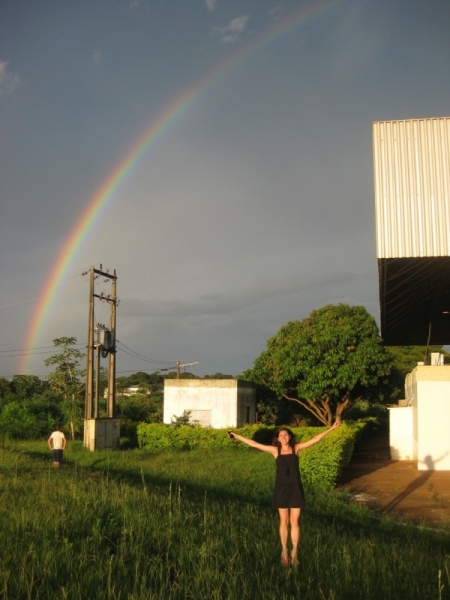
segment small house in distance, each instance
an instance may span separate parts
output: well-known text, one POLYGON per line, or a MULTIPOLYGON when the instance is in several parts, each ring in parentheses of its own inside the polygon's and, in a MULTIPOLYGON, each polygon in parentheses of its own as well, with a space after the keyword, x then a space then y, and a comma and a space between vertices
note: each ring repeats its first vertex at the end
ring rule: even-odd
POLYGON ((235 379, 166 379, 164 385, 164 406, 163 419, 165 424, 170 424, 174 416, 182 416, 185 411, 190 411, 190 421, 205 427, 211 427, 216 429, 227 428, 236 428, 255 423, 256 417, 256 410, 255 389, 251 383, 235 379))
MULTIPOLYGON (((119 397, 120 396, 132 397, 140 393, 147 395, 151 395, 151 391, 145 388, 137 386, 130 386, 116 392, 119 397)), ((108 388, 105 388, 104 393, 104 399, 108 398, 108 388)))

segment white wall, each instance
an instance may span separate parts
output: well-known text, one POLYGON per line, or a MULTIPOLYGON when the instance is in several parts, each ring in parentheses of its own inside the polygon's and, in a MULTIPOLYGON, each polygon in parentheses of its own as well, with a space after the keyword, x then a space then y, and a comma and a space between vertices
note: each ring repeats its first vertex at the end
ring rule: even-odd
MULTIPOLYGON (((406 398, 410 404, 412 412, 412 430, 413 456, 419 470, 450 470, 450 365, 442 366, 418 366, 406 377, 405 388, 406 398)), ((396 414, 391 410, 390 415, 396 414)))
POLYGON ((199 417, 203 420, 200 424, 217 428, 233 428, 240 427, 246 424, 246 417, 248 413, 250 423, 255 423, 255 390, 250 383, 239 380, 216 380, 212 379, 200 380, 179 379, 181 380, 165 380, 164 389, 164 406, 163 417, 164 423, 170 424, 174 415, 181 416, 185 410, 193 411, 191 417, 199 417))
POLYGON ((405 407, 389 407, 390 456, 391 460, 414 460, 413 425, 413 414, 412 407, 403 406, 405 407))

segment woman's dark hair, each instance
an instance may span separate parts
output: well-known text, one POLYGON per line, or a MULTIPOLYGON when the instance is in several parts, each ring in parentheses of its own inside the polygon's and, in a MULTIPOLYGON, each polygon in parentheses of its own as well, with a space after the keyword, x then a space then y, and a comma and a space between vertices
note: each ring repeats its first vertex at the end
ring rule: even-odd
POLYGON ((280 432, 285 431, 287 432, 290 437, 289 441, 289 445, 294 451, 296 442, 295 435, 289 428, 285 427, 281 427, 275 432, 272 444, 273 445, 277 447, 280 447, 281 445, 278 439, 280 432))

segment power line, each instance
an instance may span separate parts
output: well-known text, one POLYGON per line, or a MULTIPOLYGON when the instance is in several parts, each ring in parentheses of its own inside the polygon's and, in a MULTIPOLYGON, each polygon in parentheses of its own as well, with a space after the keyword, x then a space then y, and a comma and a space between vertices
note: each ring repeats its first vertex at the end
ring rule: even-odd
POLYGON ((155 373, 159 372, 159 369, 137 369, 139 370, 134 370, 118 371, 117 374, 126 373, 131 373, 146 372, 150 372, 155 373))
MULTIPOLYGON (((57 349, 57 346, 52 345, 54 346, 49 346, 30 348, 23 348, 8 350, 0 350, 0 352, 4 353, 5 352, 19 352, 35 350, 52 349, 57 349)), ((81 347, 86 345, 83 343, 80 343, 71 345, 72 346, 77 346, 81 347)))
MULTIPOLYGON (((128 352, 122 348, 119 347, 118 350, 122 353, 127 355, 135 359, 141 360, 147 362, 154 362, 156 361, 149 360, 141 357, 141 356, 128 352)), ((156 362, 156 364, 161 364, 161 366, 166 365, 172 363, 166 362, 162 362, 160 363, 156 362)), ((155 370, 159 370, 161 368, 160 367, 155 369, 155 370)))
POLYGON ((135 351, 127 346, 123 343, 118 340, 116 340, 118 345, 122 346, 134 354, 132 355, 131 355, 127 352, 125 350, 121 349, 121 351, 132 356, 134 355, 135 358, 139 358, 148 362, 151 362, 155 364, 167 365, 173 363, 173 361, 163 361, 152 359, 141 354, 135 351))
POLYGON ((31 302, 39 299, 39 297, 35 297, 27 300, 23 300, 16 302, 11 303, 2 305, 0 305, 0 308, 2 308, 19 305, 20 304, 31 302))
MULTIPOLYGON (((48 285, 56 289, 67 285, 68 280, 74 279, 83 275, 83 273, 78 273, 66 278, 61 282, 57 285, 58 280, 49 283, 48 285)), ((42 297, 38 296, 39 297, 34 297, 29 299, 17 301, 18 302, 13 302, 2 305, 0 305, 0 308, 4 308, 19 305, 25 303, 33 302, 40 299, 42 297)), ((83 279, 83 284, 85 281, 83 279)))
POLYGON ((50 351, 35 352, 27 353, 26 352, 17 354, 7 354, 2 357, 3 358, 10 358, 15 357, 30 356, 39 355, 52 354, 53 351, 48 350, 50 351))
MULTIPOLYGON (((27 348, 8 350, 0 350, 0 353, 4 355, 3 358, 7 358, 21 356, 28 356, 42 354, 50 354, 58 350, 56 346, 45 346, 47 347, 27 348)), ((85 346, 85 344, 76 344, 70 347, 81 347, 85 346)))

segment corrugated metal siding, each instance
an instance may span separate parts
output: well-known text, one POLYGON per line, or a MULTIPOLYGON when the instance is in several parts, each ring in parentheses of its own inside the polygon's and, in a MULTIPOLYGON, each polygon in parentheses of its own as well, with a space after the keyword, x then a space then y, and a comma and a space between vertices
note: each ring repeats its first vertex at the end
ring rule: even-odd
POLYGON ((377 258, 392 258, 450 256, 450 117, 374 122, 372 126, 373 138, 374 179, 376 218, 376 243, 377 258))

